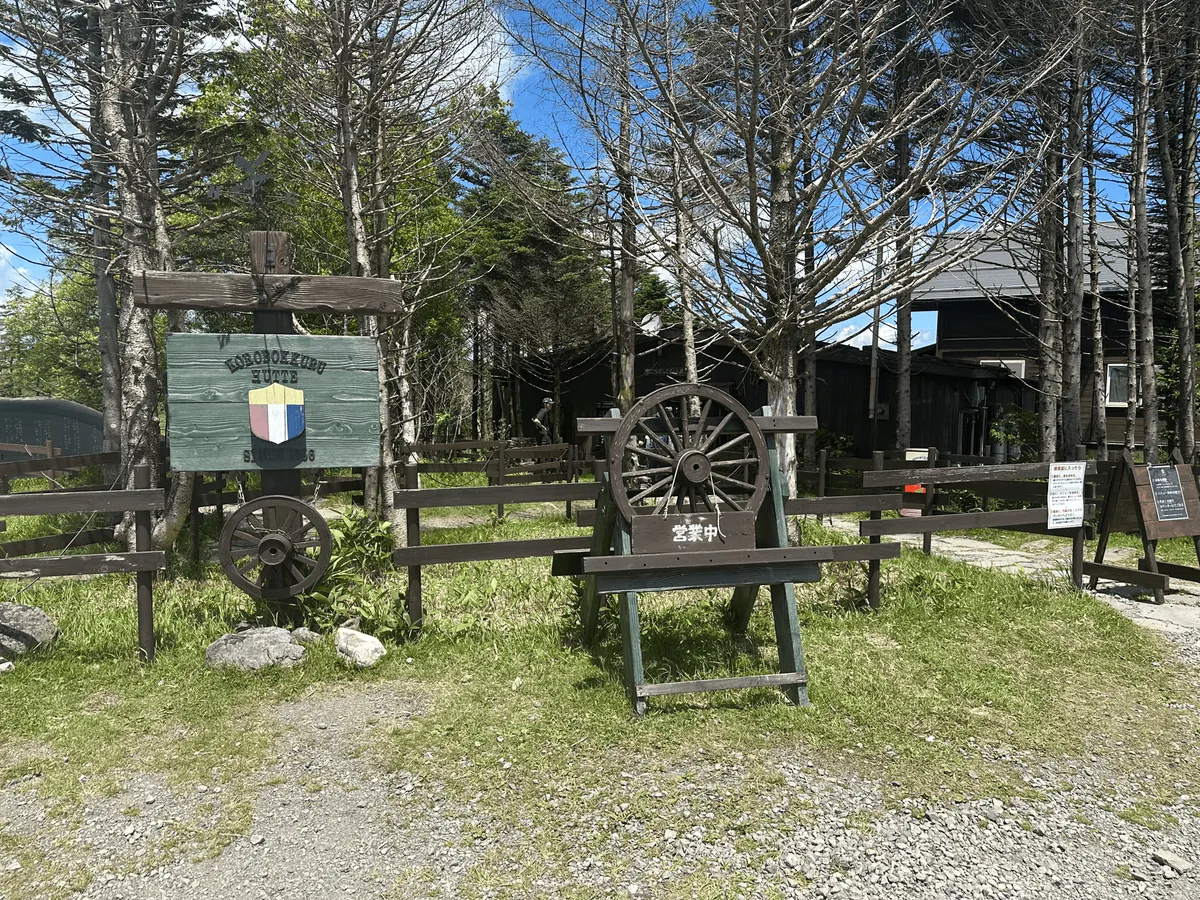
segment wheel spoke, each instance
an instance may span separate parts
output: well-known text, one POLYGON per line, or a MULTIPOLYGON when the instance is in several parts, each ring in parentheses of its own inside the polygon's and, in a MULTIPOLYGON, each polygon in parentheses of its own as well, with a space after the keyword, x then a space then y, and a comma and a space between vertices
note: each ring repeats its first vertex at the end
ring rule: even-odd
POLYGON ((712 433, 698 449, 703 452, 708 450, 729 423, 734 418, 735 413, 730 410, 720 421, 712 433))
POLYGON ((739 480, 723 474, 714 472, 712 476, 714 480, 719 480, 739 487, 752 492, 754 491, 755 485, 739 480))
POLYGON ((656 452, 638 446, 631 439, 631 443, 626 446, 626 452, 647 456, 658 461, 673 464, 674 460, 670 457, 664 456, 656 452))
POLYGON ((288 568, 295 580, 293 583, 296 584, 305 581, 306 575, 300 571, 294 560, 288 560, 288 568))
POLYGON ((710 459, 743 441, 749 439, 750 436, 748 432, 743 432, 730 440, 716 449, 709 452, 708 455, 710 459))
POLYGON ((665 442, 656 434, 649 429, 640 418, 637 424, 651 439, 665 450, 673 458, 675 455, 675 450, 665 442))
POLYGON ((298 550, 321 548, 322 543, 319 538, 314 538, 312 539, 297 541, 293 543, 293 547, 298 550))
POLYGON ((248 580, 249 573, 259 566, 260 562, 256 556, 249 563, 237 568, 238 574, 243 578, 248 580))
POLYGON ((310 568, 314 568, 318 565, 318 560, 304 554, 298 554, 292 558, 294 562, 301 563, 310 568))
POLYGON ((232 539, 240 539, 250 544, 256 544, 261 536, 261 533, 248 532, 239 527, 233 532, 232 539))
POLYGON ((721 488, 714 483, 713 485, 714 491, 720 500, 722 500, 734 510, 739 511, 743 509, 742 504, 728 496, 721 488))
MULTIPOLYGON (((662 418, 675 445, 677 453, 685 449, 685 445, 675 428, 666 409, 662 403, 658 403, 657 408, 662 418)), ((686 433, 686 411, 682 417, 686 433)))
POLYGON ((643 498, 649 495, 659 488, 670 483, 671 478, 667 477, 656 482, 636 495, 630 498, 631 505, 636 503, 643 498))
POLYGON ((661 512, 665 512, 669 507, 672 499, 672 493, 667 492, 655 502, 654 513, 657 514, 661 512))
POLYGON ((714 461, 709 464, 713 468, 720 466, 723 467, 736 466, 746 464, 753 464, 758 462, 758 460, 753 458, 744 458, 740 459, 735 459, 714 461))
POLYGON ((645 469, 632 469, 622 472, 622 478, 630 478, 674 472, 674 466, 664 466, 645 469))

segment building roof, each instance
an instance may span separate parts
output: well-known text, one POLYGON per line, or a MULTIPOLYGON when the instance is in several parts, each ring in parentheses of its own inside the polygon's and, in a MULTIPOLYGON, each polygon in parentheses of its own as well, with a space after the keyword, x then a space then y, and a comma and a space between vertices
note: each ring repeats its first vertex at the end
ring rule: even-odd
MULTIPOLYGON (((1038 294, 1038 235, 1033 229, 1024 229, 1008 236, 959 238, 947 246, 944 253, 958 253, 968 240, 978 243, 970 258, 942 272, 913 292, 913 307, 917 310, 933 310, 943 303, 979 299, 1028 297, 1038 294)), ((1126 290, 1127 235, 1125 230, 1112 222, 1102 222, 1096 227, 1100 261, 1099 290, 1103 293, 1126 290)), ((1089 264, 1085 247, 1085 267, 1089 264)))

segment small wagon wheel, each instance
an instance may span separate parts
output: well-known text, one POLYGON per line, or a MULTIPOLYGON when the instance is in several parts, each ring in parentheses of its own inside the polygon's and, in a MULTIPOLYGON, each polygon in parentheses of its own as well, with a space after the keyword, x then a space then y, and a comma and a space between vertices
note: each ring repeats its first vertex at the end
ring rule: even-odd
POLYGON ((233 584, 251 596, 268 600, 281 600, 297 597, 313 587, 328 569, 332 553, 332 535, 322 516, 311 506, 293 497, 270 495, 257 498, 239 507, 227 520, 220 534, 219 556, 222 566, 233 584))
POLYGON ((738 401, 719 389, 699 384, 682 384, 661 388, 637 402, 622 420, 611 445, 608 463, 614 501, 629 522, 636 515, 635 508, 661 513, 701 513, 721 510, 758 512, 769 486, 769 467, 765 439, 749 412, 738 401))

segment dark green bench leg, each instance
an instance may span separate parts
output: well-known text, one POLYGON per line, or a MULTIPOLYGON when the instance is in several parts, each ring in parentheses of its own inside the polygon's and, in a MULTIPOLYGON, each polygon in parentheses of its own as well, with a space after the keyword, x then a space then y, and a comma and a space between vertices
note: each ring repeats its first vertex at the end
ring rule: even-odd
MULTIPOLYGON (((640 626, 636 592, 623 592, 618 595, 623 652, 623 672, 626 691, 636 715, 641 716, 646 713, 646 698, 638 696, 638 689, 645 683, 640 642, 640 626)), ((632 552, 630 527, 623 517, 618 516, 614 536, 614 548, 616 555, 628 555, 632 552)))

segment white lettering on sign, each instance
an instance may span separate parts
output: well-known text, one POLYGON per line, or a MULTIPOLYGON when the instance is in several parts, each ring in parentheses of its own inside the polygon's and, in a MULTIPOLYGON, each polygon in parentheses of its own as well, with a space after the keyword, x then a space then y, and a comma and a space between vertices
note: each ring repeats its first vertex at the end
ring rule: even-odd
POLYGON ((715 525, 711 524, 706 525, 701 523, 687 523, 672 526, 673 542, 678 543, 692 543, 697 542, 708 543, 718 539, 719 531, 715 525))
POLYGON ((1083 489, 1086 471, 1086 462, 1062 462, 1050 464, 1047 488, 1048 530, 1078 528, 1083 525, 1084 509, 1083 489))

